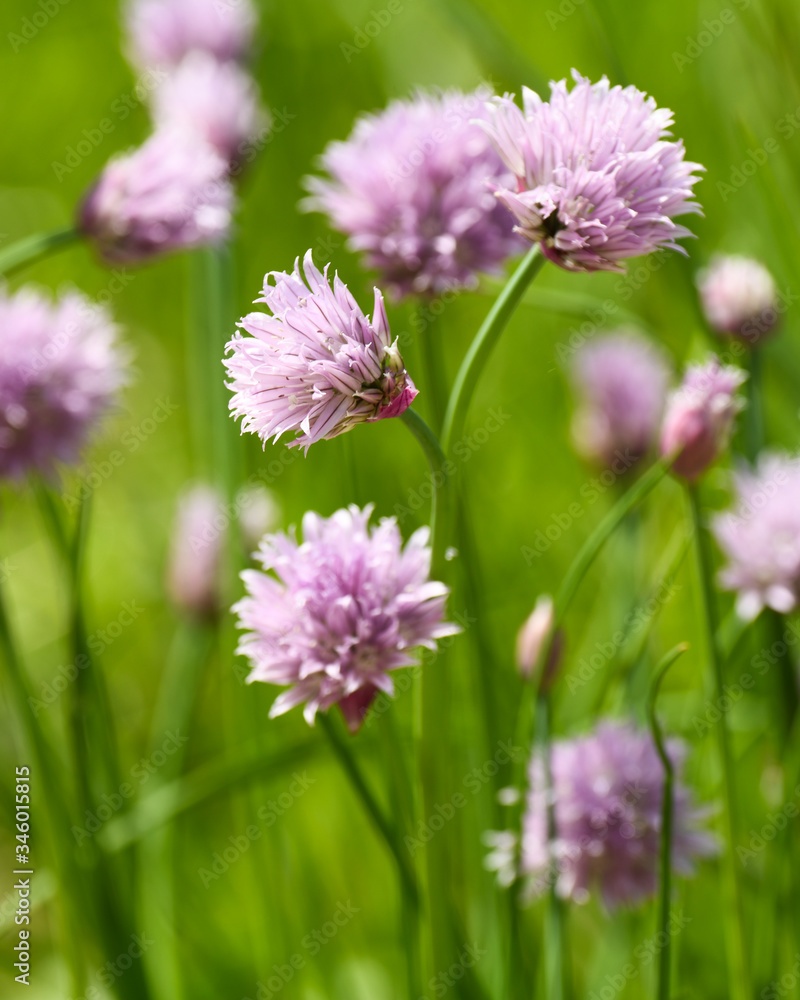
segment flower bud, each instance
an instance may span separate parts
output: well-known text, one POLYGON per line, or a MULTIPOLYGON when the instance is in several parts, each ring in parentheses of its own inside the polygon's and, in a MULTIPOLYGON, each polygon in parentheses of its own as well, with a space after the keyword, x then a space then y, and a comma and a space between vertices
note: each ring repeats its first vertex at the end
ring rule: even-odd
POLYGON ((715 356, 705 364, 688 366, 682 385, 670 396, 661 433, 661 455, 675 456, 672 468, 674 473, 689 481, 697 480, 717 459, 728 445, 737 413, 742 409, 744 402, 735 392, 747 378, 747 374, 734 367, 721 365, 715 356))
POLYGON ((255 551, 265 534, 275 531, 280 523, 282 514, 280 505, 274 493, 265 487, 258 485, 242 489, 237 498, 237 509, 242 538, 247 552, 255 551))
POLYGON ((195 619, 213 619, 218 612, 220 601, 220 565, 227 524, 223 499, 213 487, 202 484, 191 488, 179 502, 167 574, 167 590, 176 606, 195 619))
POLYGON ((709 266, 698 274, 697 282, 704 314, 710 326, 719 333, 734 336, 754 346, 776 326, 779 318, 777 290, 773 279, 768 270, 756 260, 747 257, 734 255, 726 256, 719 255, 713 258, 709 266))
POLYGON ((550 595, 540 595, 530 615, 518 632, 516 647, 516 661, 519 671, 527 681, 533 678, 543 656, 548 655, 542 678, 542 685, 549 685, 552 681, 560 659, 562 643, 561 632, 553 634, 555 615, 554 601, 550 595))

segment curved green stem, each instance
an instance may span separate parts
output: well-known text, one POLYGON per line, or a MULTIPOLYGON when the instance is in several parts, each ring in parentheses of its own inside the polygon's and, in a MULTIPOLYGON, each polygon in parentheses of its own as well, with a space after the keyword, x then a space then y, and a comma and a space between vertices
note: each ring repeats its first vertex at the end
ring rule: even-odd
POLYGON ((748 404, 744 416, 744 432, 745 454, 747 458, 751 463, 755 462, 764 445, 765 435, 762 396, 762 367, 763 359, 759 347, 753 346, 749 353, 749 376, 746 387, 748 398, 748 404))
POLYGON ((671 465, 670 459, 666 458, 654 464, 615 504, 586 541, 571 565, 563 580, 555 601, 555 620, 553 635, 562 623, 566 612, 582 581, 595 559, 608 539, 622 522, 628 513, 640 504, 665 476, 671 465))
POLYGON ((449 467, 443 450, 436 436, 431 429, 415 410, 407 409, 400 418, 419 443, 426 457, 430 470, 433 493, 431 517, 431 545, 433 552, 433 561, 432 572, 434 576, 440 571, 444 555, 444 551, 441 542, 442 535, 441 528, 445 515, 443 510, 450 478, 449 467))
POLYGON ((350 749, 337 731, 332 721, 326 713, 320 713, 317 718, 321 728, 330 742, 333 750, 353 788, 362 802, 367 813, 386 843, 397 864, 403 889, 409 903, 418 909, 419 903, 419 896, 415 878, 396 833, 368 786, 350 749))
MULTIPOLYGON (((722 712, 716 730, 724 784, 724 804, 723 809, 727 843, 721 859, 723 886, 723 914, 728 962, 729 988, 732 1000, 751 1000, 753 992, 750 986, 746 956, 747 939, 744 930, 741 892, 733 853, 736 842, 734 768, 725 713, 722 712)), ((703 616, 707 633, 707 643, 717 698, 721 702, 725 694, 723 662, 716 636, 719 628, 715 600, 712 562, 701 514, 696 487, 690 486, 688 492, 692 520, 695 532, 703 616)))
POLYGON ((688 648, 688 644, 683 643, 670 650, 658 664, 651 686, 648 702, 648 716, 653 739, 664 769, 664 782, 662 794, 662 822, 660 852, 659 928, 664 943, 659 955, 658 978, 658 1000, 669 1000, 671 963, 671 936, 669 932, 671 900, 671 862, 672 846, 674 770, 656 714, 656 704, 661 684, 667 672, 676 661, 688 648))
POLYGON ((493 306, 471 345, 458 372, 451 394, 445 417, 442 438, 443 450, 447 453, 462 433, 468 409, 480 375, 487 360, 500 338, 528 287, 546 261, 537 245, 531 248, 514 273, 493 306))
POLYGON ((22 268, 30 265, 55 253, 80 239, 83 235, 76 227, 68 227, 45 233, 26 237, 0 252, 0 275, 7 277, 22 268))

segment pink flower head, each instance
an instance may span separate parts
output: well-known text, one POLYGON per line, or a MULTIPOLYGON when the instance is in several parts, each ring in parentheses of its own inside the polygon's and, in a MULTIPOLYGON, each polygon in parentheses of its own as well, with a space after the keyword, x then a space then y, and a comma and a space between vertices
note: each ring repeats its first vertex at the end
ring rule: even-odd
POLYGON ((214 618, 219 611, 221 560, 228 522, 223 497, 211 486, 200 484, 188 490, 180 500, 173 536, 167 578, 167 587, 171 598, 176 605, 192 617, 201 620, 214 618))
POLYGON ((270 313, 251 313, 239 324, 250 336, 235 335, 227 346, 226 366, 233 395, 229 406, 235 417, 242 417, 242 430, 256 433, 264 442, 288 432, 299 432, 289 445, 307 448, 318 440, 333 438, 360 423, 403 414, 417 394, 391 335, 381 292, 376 288, 372 321, 365 315, 337 274, 331 287, 327 266, 323 275, 314 264, 309 250, 303 261, 304 281, 298 259, 293 273, 273 272, 266 275, 263 296, 256 301, 265 303, 270 313))
MULTIPOLYGON (((539 596, 533 609, 517 634, 515 655, 517 667, 524 678, 530 679, 538 665, 547 646, 551 643, 555 617, 555 606, 551 595, 544 594, 539 596)), ((545 682, 551 680, 549 676, 557 664, 558 656, 556 651, 552 649, 549 658, 549 662, 543 673, 545 682), (556 652, 555 658, 552 652, 556 652)))
POLYGON ((74 463, 102 415, 112 407, 119 390, 128 380, 127 368, 128 354, 117 345, 118 330, 107 310, 72 290, 53 303, 32 288, 25 288, 13 295, 0 290, 0 476, 18 478, 33 470, 52 476, 56 462, 74 463))
POLYGON ((275 717, 304 702, 304 718, 312 725, 316 714, 338 703, 352 731, 357 730, 378 690, 394 695, 391 671, 416 663, 415 648, 435 649, 437 639, 457 633, 458 628, 443 621, 448 590, 443 584, 429 580, 431 557, 427 528, 418 530, 404 547, 395 519, 384 519, 373 529, 369 524, 372 508, 351 506, 325 518, 309 511, 303 518, 303 543, 282 533, 265 536, 258 557, 267 573, 251 569, 241 574, 249 594, 234 607, 241 628, 246 630, 238 651, 249 658, 253 667, 249 680, 290 686, 274 703, 269 716, 275 717))
POLYGON ((136 263, 164 253, 204 245, 224 238, 230 225, 233 197, 226 161, 206 144, 175 130, 160 130, 135 151, 112 159, 84 201, 80 221, 81 230, 95 243, 102 257, 110 263, 136 263))
POLYGON ((708 267, 699 273, 697 281, 704 313, 710 326, 721 333, 735 336, 754 345, 775 327, 778 321, 778 295, 774 280, 767 269, 756 260, 742 256, 715 256, 708 267))
POLYGON ((143 68, 156 67, 176 67, 187 53, 198 50, 209 54, 220 60, 241 60, 249 50, 257 20, 251 0, 130 0, 126 13, 126 20, 134 61, 143 68))
POLYGON ((800 596, 800 458, 768 454, 762 458, 755 472, 740 472, 736 477, 737 500, 733 509, 716 517, 713 528, 717 541, 729 561, 719 576, 724 588, 737 591, 737 612, 746 621, 753 619, 766 606, 782 613, 789 613, 797 607, 800 596))
POLYGON ((351 249, 366 253, 369 266, 375 268, 396 298, 412 294, 434 295, 460 287, 474 287, 479 272, 498 272, 507 258, 525 247, 513 233, 511 221, 492 196, 488 182, 512 182, 486 136, 471 119, 487 116, 485 104, 490 92, 482 90, 469 94, 452 91, 439 95, 418 94, 413 100, 392 102, 382 113, 361 117, 347 141, 331 143, 321 161, 330 178, 311 178, 308 183, 312 196, 305 204, 307 208, 327 214, 335 228, 349 235, 351 249))
POLYGON ((580 405, 573 424, 573 435, 580 451, 589 458, 607 467, 621 462, 625 469, 630 468, 656 444, 666 400, 669 370, 661 353, 646 339, 638 334, 620 331, 597 339, 581 349, 576 358, 573 373, 580 400, 580 405))
POLYGON ((260 108, 258 88, 250 75, 233 62, 220 62, 206 52, 191 52, 154 92, 153 111, 156 125, 167 131, 184 131, 189 138, 195 137, 207 143, 231 164, 235 164, 245 151, 247 143, 266 125, 266 117, 260 108))
POLYGON ((568 92, 566 80, 551 84, 550 102, 523 87, 523 111, 508 96, 494 99, 492 121, 484 126, 505 163, 516 177, 516 185, 498 185, 497 196, 516 218, 518 231, 530 241, 541 245, 543 253, 555 263, 571 271, 623 270, 619 261, 666 247, 682 251, 675 240, 692 235, 689 230, 673 221, 673 217, 701 210, 691 198, 700 165, 685 161, 683 141, 667 141, 673 114, 633 87, 611 87, 605 77, 594 85, 573 70, 575 86, 568 92))
POLYGON ((661 452, 662 456, 677 455, 672 467, 676 474, 690 481, 696 480, 714 463, 727 446, 732 432, 736 415, 745 403, 736 393, 748 376, 735 367, 721 365, 716 357, 712 357, 705 365, 693 364, 687 368, 682 385, 674 391, 669 399, 661 433, 661 452))
MULTIPOLYGON (((548 842, 544 771, 540 756, 533 757, 530 769, 530 784, 522 840, 522 870, 530 878, 534 892, 540 895, 553 872, 559 896, 584 904, 596 889, 608 907, 637 903, 654 894, 657 889, 664 775, 663 766, 649 733, 630 726, 605 722, 586 737, 556 741, 552 746, 551 764, 556 833, 555 842, 548 842)), ((679 773, 686 754, 684 743, 672 740, 669 753, 677 772, 674 787, 674 821, 672 855, 673 869, 683 875, 693 874, 693 859, 715 853, 716 843, 712 836, 699 828, 708 811, 696 809, 679 773)))

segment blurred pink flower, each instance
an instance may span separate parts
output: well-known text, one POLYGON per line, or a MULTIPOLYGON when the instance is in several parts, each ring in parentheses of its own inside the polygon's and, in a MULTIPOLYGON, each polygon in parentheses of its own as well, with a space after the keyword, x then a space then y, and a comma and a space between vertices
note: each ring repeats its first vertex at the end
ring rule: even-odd
POLYGON ((578 391, 580 405, 573 423, 573 435, 579 450, 587 457, 607 467, 620 460, 627 470, 654 447, 657 441, 666 399, 669 376, 669 368, 662 354, 645 338, 635 333, 620 331, 599 338, 581 348, 573 364, 573 375, 578 391))
POLYGON ((206 143, 172 129, 158 131, 136 150, 112 159, 88 194, 81 209, 80 228, 96 246, 101 256, 109 262, 136 263, 167 252, 207 244, 224 238, 230 226, 233 194, 228 178, 228 163, 206 143))
POLYGON ((655 101, 633 87, 611 87, 605 76, 596 85, 573 71, 575 86, 568 92, 566 79, 552 84, 549 103, 530 90, 523 87, 523 111, 507 96, 493 100, 493 120, 484 126, 517 182, 498 186, 497 196, 516 218, 519 232, 530 241, 541 245, 544 255, 564 268, 577 271, 622 270, 620 261, 666 247, 684 252, 675 240, 692 235, 689 230, 673 221, 673 217, 701 210, 691 197, 700 165, 686 161, 682 141, 667 141, 673 113, 656 107, 655 101))
POLYGON ((418 530, 404 547, 395 519, 383 519, 375 529, 368 526, 373 507, 348 507, 326 519, 310 512, 303 517, 303 544, 282 533, 264 537, 258 557, 267 572, 249 570, 241 574, 249 594, 233 608, 245 633, 238 651, 249 658, 253 667, 249 680, 290 686, 274 703, 269 716, 281 715, 303 702, 306 721, 312 725, 316 714, 338 703, 351 730, 357 730, 378 690, 394 694, 391 671, 416 663, 415 648, 435 649, 437 639, 457 633, 458 628, 443 621, 448 590, 443 584, 429 580, 431 557, 427 529, 418 530))
POLYGON ((249 50, 257 21, 255 10, 250 0, 129 0, 125 18, 134 61, 143 68, 176 66, 187 53, 198 50, 209 54, 220 60, 235 60, 244 58, 249 50))
POLYGON ((266 303, 269 313, 251 313, 239 324, 250 336, 235 335, 227 346, 226 366, 234 395, 229 406, 235 417, 242 417, 242 431, 254 432, 265 442, 291 431, 299 432, 288 446, 302 445, 307 451, 310 444, 342 434, 359 423, 402 415, 417 394, 391 336, 381 293, 376 288, 372 321, 365 315, 337 274, 331 288, 327 266, 323 275, 314 264, 310 250, 303 261, 304 281, 298 259, 293 273, 271 272, 265 278, 263 297, 255 301, 266 303))
POLYGON ((366 252, 369 266, 375 268, 393 295, 438 294, 476 285, 479 272, 498 272, 509 255, 523 251, 524 243, 512 233, 512 220, 495 201, 487 182, 511 181, 489 141, 472 119, 485 117, 489 90, 466 94, 454 90, 438 95, 419 93, 412 100, 392 102, 382 113, 361 117, 347 141, 330 143, 321 160, 330 178, 310 178, 307 185, 312 194, 304 206, 327 214, 335 228, 349 235, 352 250, 366 252))
POLYGON ((221 560, 228 524, 223 498, 217 490, 207 484, 200 484, 188 490, 180 500, 173 532, 167 577, 167 587, 170 597, 177 606, 192 617, 200 620, 213 619, 219 611, 221 560))
MULTIPOLYGON (((654 894, 657 888, 664 774, 662 764, 649 733, 632 726, 605 722, 585 737, 555 741, 551 749, 552 792, 555 804, 556 840, 548 843, 544 771, 540 757, 534 755, 530 768, 530 785, 522 839, 522 871, 530 878, 534 893, 539 895, 554 877, 558 895, 584 904, 596 889, 608 907, 637 903, 654 894)), ((709 811, 696 808, 679 774, 686 752, 683 742, 674 739, 668 749, 675 769, 672 865, 679 874, 692 875, 694 859, 716 853, 716 840, 700 828, 709 811)))
POLYGON ((737 497, 733 509, 716 517, 713 526, 715 536, 728 561, 720 575, 720 581, 725 588, 737 591, 737 612, 746 621, 753 620, 765 605, 781 613, 788 613, 796 609, 800 595, 800 458, 777 455, 763 456, 755 472, 742 471, 735 478, 737 497))
POLYGON ((258 88, 251 76, 234 62, 221 62, 204 52, 191 52, 153 93, 153 115, 157 126, 168 131, 184 131, 189 138, 198 138, 207 143, 233 166, 243 154, 248 141, 267 125, 267 116, 260 107, 258 88))
POLYGON ((102 415, 111 408, 121 387, 128 381, 128 354, 118 345, 118 329, 107 310, 75 291, 67 292, 54 302, 29 286, 12 295, 0 289, 0 476, 16 478, 33 471, 52 476, 56 462, 74 463, 102 415))
POLYGON ((697 282, 703 308, 707 321, 716 331, 736 336, 749 343, 755 344, 775 327, 778 321, 778 294, 773 278, 764 266, 752 258, 734 255, 729 256, 720 255, 713 257, 709 267, 698 273, 697 282))
POLYGON ((705 365, 694 364, 687 367, 682 385, 673 392, 668 402, 661 433, 661 452, 663 456, 677 455, 672 467, 676 474, 690 481, 696 480, 714 463, 728 445, 737 413, 743 408, 745 402, 736 393, 747 377, 746 373, 734 367, 721 365, 716 357, 712 357, 705 365))

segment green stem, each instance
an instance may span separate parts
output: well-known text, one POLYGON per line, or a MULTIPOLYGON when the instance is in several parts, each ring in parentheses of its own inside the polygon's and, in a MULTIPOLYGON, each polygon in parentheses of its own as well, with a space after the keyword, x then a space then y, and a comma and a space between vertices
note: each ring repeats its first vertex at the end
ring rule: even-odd
POLYGON ((674 768, 668 753, 656 713, 656 704, 661 684, 667 672, 676 661, 688 648, 688 644, 680 644, 666 654, 656 668, 648 700, 648 716, 653 739, 664 770, 664 782, 662 794, 662 822, 660 852, 659 930, 664 944, 659 954, 658 977, 658 1000, 670 1000, 671 936, 669 932, 671 903, 671 867, 674 794, 674 768))
MULTIPOLYGON (((545 994, 548 1000, 565 1000, 567 978, 565 936, 565 916, 563 902, 558 895, 556 871, 557 859, 551 854, 548 864, 548 905, 545 917, 545 938, 544 947, 545 969, 545 994)), ((544 792, 547 814, 548 852, 552 852, 558 836, 555 813, 555 800, 552 794, 553 783, 551 764, 551 708, 549 694, 541 688, 536 697, 535 721, 536 745, 544 765, 544 792)))
MULTIPOLYGON (((742 900, 733 852, 736 843, 734 767, 725 713, 722 712, 716 730, 724 784, 724 804, 723 809, 727 843, 721 860, 723 883, 723 919, 726 937, 730 994, 733 1000, 751 1000, 753 993, 750 986, 746 956, 747 938, 744 931, 742 900)), ((696 487, 690 486, 688 492, 691 514, 695 535, 703 614, 707 635, 707 643, 717 697, 721 703, 724 693, 724 676, 723 663, 717 641, 718 625, 713 579, 712 560, 702 519, 696 487)))
POLYGON ((50 819, 50 846, 60 890, 60 907, 64 947, 76 994, 82 995, 86 986, 86 974, 82 951, 80 930, 85 901, 83 884, 75 869, 67 846, 71 821, 63 794, 63 782, 53 753, 34 713, 33 701, 17 650, 7 614, 4 595, 0 585, 0 644, 5 658, 15 716, 23 728, 24 738, 32 767, 32 780, 40 776, 42 799, 48 806, 47 814, 50 819))
POLYGON ((555 601, 555 622, 553 634, 563 622, 566 613, 584 577, 605 543, 623 521, 628 513, 638 506, 653 490, 663 478, 669 469, 671 462, 668 457, 656 463, 640 477, 637 481, 615 504, 586 541, 572 563, 563 580, 555 601))
POLYGON ((446 412, 442 437, 443 450, 448 455, 454 443, 461 436, 472 397, 486 362, 505 329, 528 287, 546 261, 538 246, 534 246, 528 252, 497 299, 471 345, 457 375, 446 412))
POLYGON ((80 239, 83 235, 75 227, 69 227, 42 234, 38 234, 24 238, 0 252, 0 276, 8 277, 18 270, 30 265, 55 253, 80 239))
POLYGON ((447 397, 447 389, 442 354, 440 323, 432 322, 419 335, 418 340, 420 344, 425 379, 425 383, 430 401, 430 412, 434 428, 440 433, 443 424, 445 413, 445 401, 447 397))
POLYGON ((418 909, 419 897, 416 880, 396 831, 385 817, 382 809, 369 788, 349 747, 337 730, 333 722, 327 714, 321 712, 317 717, 317 721, 331 744, 333 750, 351 784, 361 801, 368 815, 381 835, 394 858, 398 868, 402 888, 409 903, 418 909))
POLYGON ((433 552, 432 576, 435 577, 441 571, 444 560, 444 553, 440 540, 443 536, 441 526, 444 521, 444 506, 446 502, 450 477, 446 458, 438 439, 430 428, 414 409, 407 409, 400 418, 420 444, 429 465, 433 493, 431 517, 431 545, 433 552))
POLYGON ((761 350, 755 345, 749 352, 749 378, 747 383, 748 405, 745 412, 744 431, 745 455, 751 463, 755 462, 764 445, 765 436, 764 427, 762 395, 762 357, 761 350))

